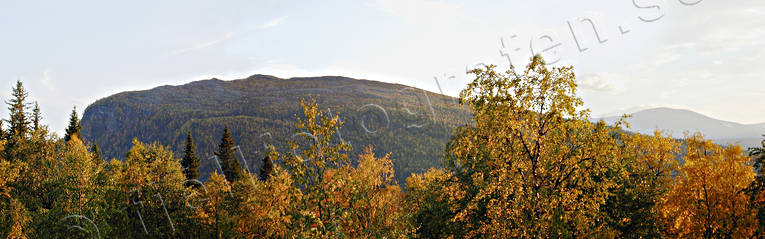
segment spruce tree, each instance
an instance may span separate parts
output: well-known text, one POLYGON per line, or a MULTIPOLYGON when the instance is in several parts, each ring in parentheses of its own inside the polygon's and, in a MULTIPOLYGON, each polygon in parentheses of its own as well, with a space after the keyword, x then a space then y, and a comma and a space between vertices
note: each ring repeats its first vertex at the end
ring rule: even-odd
POLYGON ((90 150, 93 156, 93 160, 98 164, 99 164, 103 161, 101 155, 101 151, 97 143, 94 142, 90 150))
POLYGON ((39 106, 37 102, 35 102, 33 112, 32 127, 33 132, 35 132, 39 131, 41 126, 40 124, 41 118, 42 120, 41 112, 39 106))
POLYGON ((5 121, 0 120, 0 139, 5 139, 6 137, 6 132, 4 128, 3 130, 3 122, 5 121))
POLYGON ((4 134, 6 141, 7 139, 4 154, 5 159, 22 159, 26 158, 25 155, 21 155, 20 146, 22 142, 28 139, 29 126, 28 111, 27 113, 28 106, 26 102, 28 95, 21 81, 17 81, 16 85, 12 91, 12 96, 10 100, 6 101, 10 114, 10 119, 5 121, 9 123, 8 132, 4 134))
POLYGON ((273 164, 269 156, 267 156, 263 158, 263 164, 261 168, 259 178, 261 181, 265 181, 269 179, 271 177, 273 169, 273 164))
POLYGON ((8 108, 10 112, 10 120, 6 120, 10 124, 8 137, 10 138, 9 143, 12 145, 18 139, 23 139, 25 138, 29 128, 29 122, 26 111, 28 107, 26 101, 28 94, 24 88, 22 81, 17 81, 16 87, 12 90, 12 99, 11 99, 5 103, 9 106, 8 108))
POLYGON ((233 138, 230 133, 228 126, 225 126, 224 133, 221 140, 218 151, 216 154, 220 162, 223 173, 227 181, 232 182, 236 181, 243 178, 242 171, 240 164, 235 156, 234 148, 235 144, 233 138))
MULTIPOLYGON (((200 161, 198 157, 195 152, 195 148, 191 131, 188 132, 187 140, 184 153, 185 153, 183 158, 181 162, 183 169, 184 174, 187 180, 194 180, 198 179, 199 175, 199 167, 200 161)), ((192 183, 190 182, 186 185, 191 185, 192 183)))
POLYGON ((81 132, 81 127, 77 112, 76 111, 76 106, 75 106, 72 111, 70 118, 68 127, 66 129, 66 134, 64 138, 66 142, 67 142, 73 138, 71 137, 77 137, 81 139, 80 130, 81 132))

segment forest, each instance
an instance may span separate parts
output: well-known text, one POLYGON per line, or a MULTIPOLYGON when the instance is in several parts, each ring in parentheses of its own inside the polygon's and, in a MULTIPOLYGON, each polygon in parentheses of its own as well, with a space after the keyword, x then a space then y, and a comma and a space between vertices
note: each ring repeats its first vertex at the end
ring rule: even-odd
POLYGON ((590 113, 579 96, 573 67, 551 67, 537 54, 525 68, 499 72, 494 65, 481 66, 469 71, 474 78, 460 93, 459 103, 471 111, 473 120, 457 127, 444 147, 440 164, 423 173, 413 172, 402 181, 396 179, 394 152, 378 153, 374 145, 349 144, 336 133, 345 126, 341 115, 329 112, 311 98, 300 99, 301 113, 291 120, 297 136, 278 144, 269 144, 257 171, 241 166, 233 125, 206 133, 219 136, 214 156, 216 169, 208 175, 200 175, 201 159, 191 131, 183 135, 184 145, 166 145, 123 138, 115 140, 132 142, 122 161, 102 157, 99 145, 109 138, 93 142, 83 140, 78 112, 73 111, 63 139, 41 124, 42 114, 20 81, 16 84, 7 103, 10 112, 0 137, 0 236, 11 238, 631 238, 749 238, 765 236, 765 141, 762 148, 745 149, 736 145, 717 145, 699 133, 687 132, 685 139, 675 139, 660 130, 648 135, 627 132, 624 120, 613 125, 590 121, 590 113), (183 155, 175 155, 172 148, 183 148, 183 155))

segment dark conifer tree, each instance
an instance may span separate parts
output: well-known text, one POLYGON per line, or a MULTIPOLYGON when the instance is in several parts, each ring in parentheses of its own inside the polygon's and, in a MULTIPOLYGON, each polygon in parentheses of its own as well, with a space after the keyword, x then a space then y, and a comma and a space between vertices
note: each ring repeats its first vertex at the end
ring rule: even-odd
POLYGON ((234 149, 235 145, 233 138, 230 133, 228 126, 225 126, 224 133, 221 140, 218 151, 216 154, 220 162, 223 173, 227 181, 232 182, 236 181, 243 178, 243 172, 241 167, 235 155, 234 149))
POLYGON ((273 169, 273 164, 269 156, 267 156, 263 158, 263 163, 260 172, 259 178, 261 181, 265 181, 269 179, 271 177, 273 169))
MULTIPOLYGON (((184 156, 181 162, 183 169, 184 174, 187 180, 194 180, 199 178, 199 167, 200 161, 198 157, 195 152, 195 147, 192 135, 190 130, 188 133, 187 140, 184 153, 184 156)), ((190 181, 187 185, 193 185, 190 181)))
POLYGON ((93 155, 93 160, 97 163, 99 164, 103 162, 103 160, 101 156, 101 151, 97 143, 94 142, 92 146, 91 145, 91 150, 90 150, 93 155))
POLYGON ((3 122, 5 121, 0 120, 0 139, 6 139, 6 132, 4 128, 3 130, 3 122))
POLYGON ((750 197, 750 201, 753 205, 753 209, 756 213, 757 223, 756 235, 765 235, 765 202, 761 199, 763 191, 765 191, 765 139, 761 143, 761 147, 749 148, 749 154, 753 161, 753 167, 756 175, 754 181, 752 181, 746 191, 746 192, 750 197))
POLYGON ((81 128, 81 127, 78 115, 76 111, 76 106, 75 106, 72 111, 70 118, 68 127, 66 129, 66 134, 64 138, 66 142, 67 142, 73 138, 71 137, 77 137, 81 139, 82 139, 80 134, 81 128))
POLYGON ((40 122, 42 118, 41 113, 39 106, 37 102, 35 102, 33 110, 32 127, 33 132, 36 132, 40 130, 41 126, 40 122))
POLYGON ((9 143, 14 143, 18 139, 24 139, 29 129, 29 122, 26 111, 28 107, 26 101, 28 94, 24 88, 22 81, 17 81, 16 87, 12 90, 12 99, 11 99, 5 103, 9 106, 8 108, 10 112, 10 118, 11 119, 7 120, 9 124, 9 133, 8 137, 10 138, 9 143))
POLYGON ((10 100, 6 101, 10 114, 9 120, 6 120, 9 124, 8 132, 4 135, 6 140, 6 145, 4 153, 5 159, 20 159, 25 158, 19 150, 22 142, 28 139, 29 126, 30 122, 27 113, 28 106, 26 102, 28 95, 21 81, 17 81, 16 85, 12 91, 12 96, 10 100))

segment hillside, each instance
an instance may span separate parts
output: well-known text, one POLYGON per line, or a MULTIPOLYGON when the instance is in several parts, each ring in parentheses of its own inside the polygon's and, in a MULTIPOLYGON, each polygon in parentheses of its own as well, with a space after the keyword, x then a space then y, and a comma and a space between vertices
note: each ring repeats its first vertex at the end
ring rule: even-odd
POLYGON ((206 160, 217 147, 225 124, 229 126, 236 141, 241 147, 248 166, 251 170, 257 169, 263 156, 264 144, 274 144, 281 152, 285 150, 285 140, 297 133, 293 124, 300 111, 300 99, 313 97, 325 112, 338 113, 345 124, 339 133, 342 139, 351 143, 355 154, 362 151, 365 146, 373 145, 377 154, 392 152, 397 181, 401 182, 412 173, 439 165, 439 159, 454 127, 470 122, 470 112, 465 108, 457 105, 454 98, 401 85, 339 77, 320 77, 281 79, 271 76, 255 75, 245 79, 226 81, 215 79, 198 81, 178 86, 163 86, 148 90, 119 93, 97 101, 85 109, 82 121, 82 134, 86 140, 98 143, 105 157, 123 159, 134 138, 147 143, 156 141, 169 146, 180 158, 187 131, 191 131, 195 139, 198 153, 203 159, 202 174, 205 178, 214 168, 211 160, 206 160))
MULTIPOLYGON (((765 123, 761 124, 743 124, 715 119, 692 111, 679 109, 663 108, 654 108, 633 113, 627 120, 631 127, 631 131, 642 133, 650 133, 655 129, 659 129, 664 130, 676 138, 682 138, 685 132, 693 133, 697 131, 703 133, 705 137, 711 139, 720 144, 728 144, 737 143, 741 145, 745 148, 759 146, 762 139, 762 134, 765 134, 765 123)), ((604 119, 607 123, 611 124, 617 121, 621 117, 609 117, 604 119)))

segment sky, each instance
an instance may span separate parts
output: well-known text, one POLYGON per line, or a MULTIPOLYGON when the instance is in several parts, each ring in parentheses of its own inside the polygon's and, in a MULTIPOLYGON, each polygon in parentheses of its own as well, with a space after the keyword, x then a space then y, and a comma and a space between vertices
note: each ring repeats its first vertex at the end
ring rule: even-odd
POLYGON ((335 75, 403 84, 455 96, 471 79, 465 70, 479 64, 494 64, 505 70, 509 65, 524 66, 533 53, 542 54, 552 66, 574 66, 581 96, 594 117, 617 115, 654 107, 689 109, 715 118, 742 123, 763 123, 765 118, 762 102, 765 95, 765 0, 587 0, 491 1, 401 0, 305 1, 274 0, 220 1, 173 0, 163 1, 70 1, 0 0, 0 98, 7 100, 16 81, 21 79, 42 110, 45 123, 61 135, 74 105, 81 112, 92 102, 119 92, 148 89, 163 85, 177 85, 213 77, 229 80, 260 74, 289 77, 335 75))

